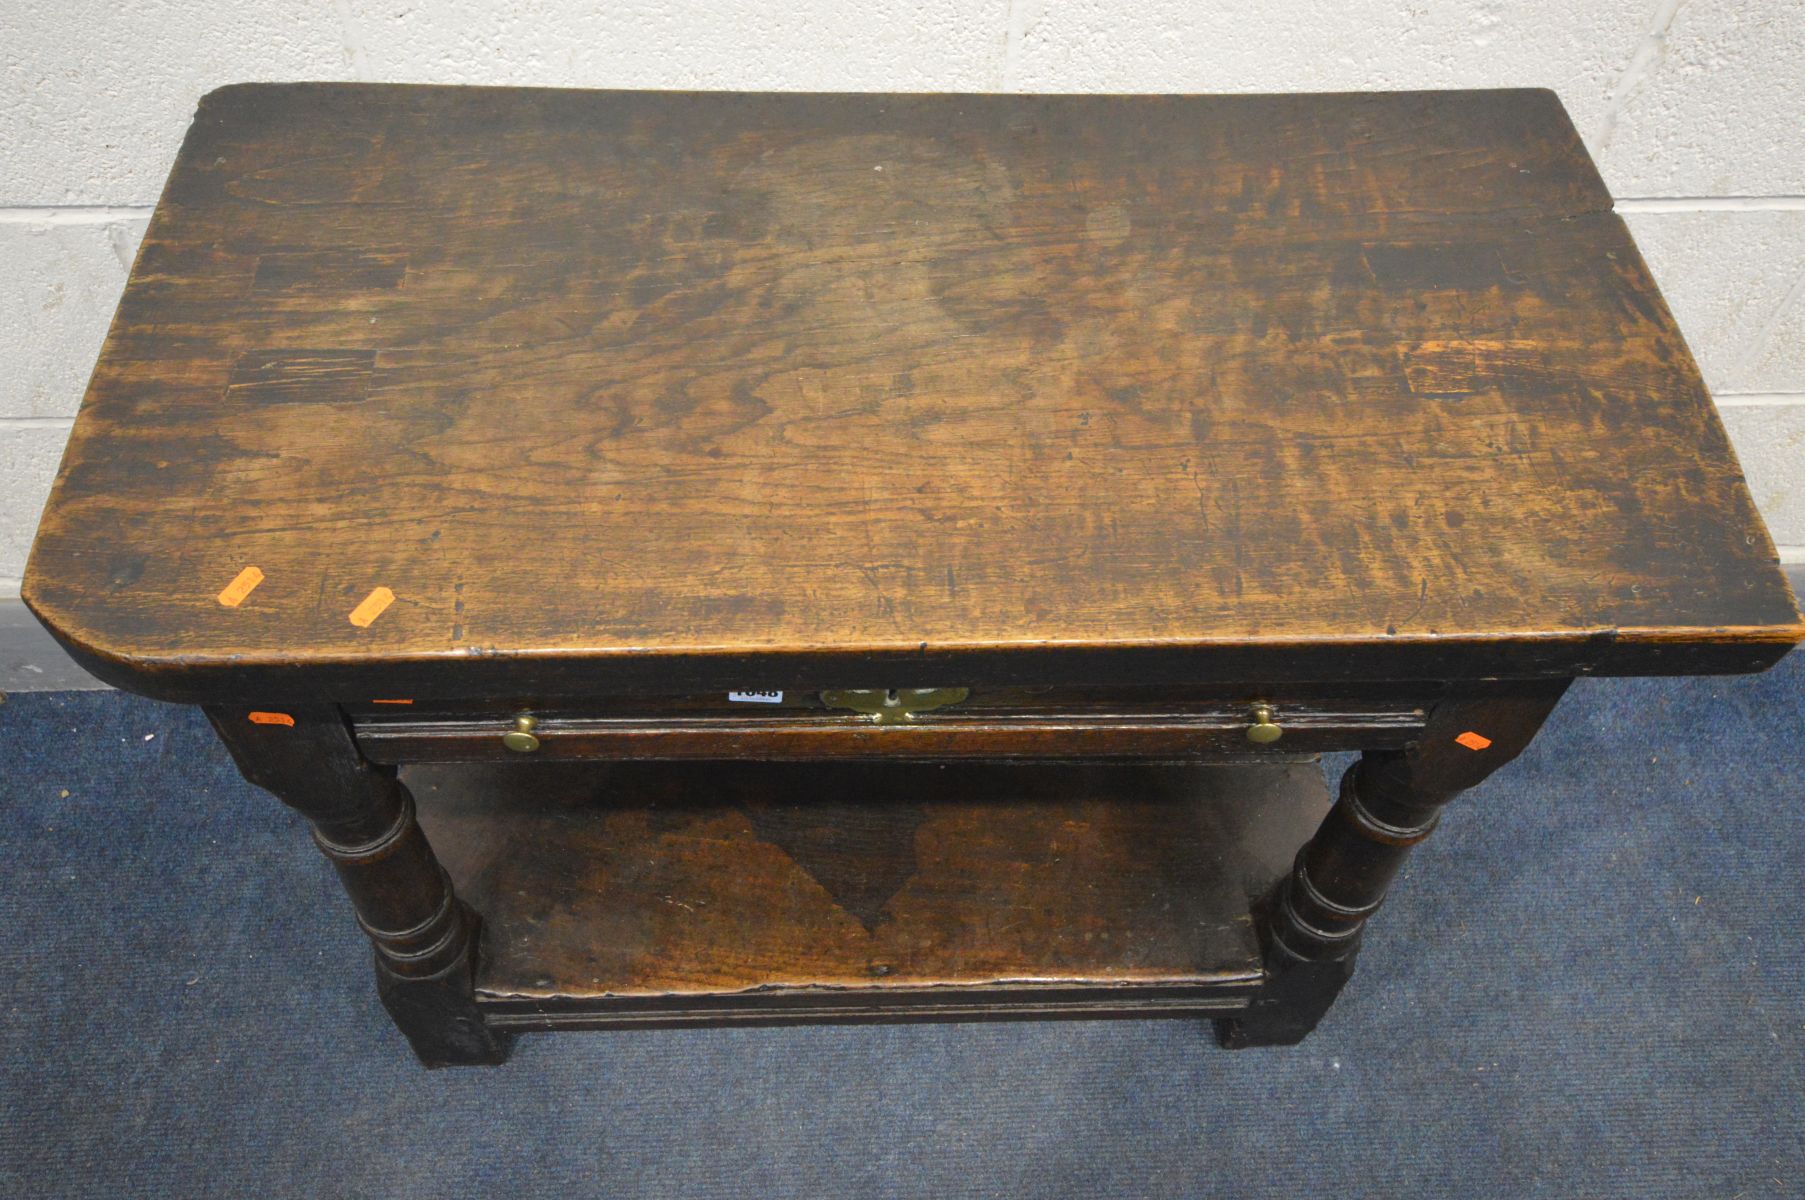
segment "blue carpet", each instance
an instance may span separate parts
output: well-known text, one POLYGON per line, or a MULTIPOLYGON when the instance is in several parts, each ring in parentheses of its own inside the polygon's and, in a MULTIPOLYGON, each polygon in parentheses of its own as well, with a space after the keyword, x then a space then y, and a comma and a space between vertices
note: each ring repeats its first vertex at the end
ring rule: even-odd
POLYGON ((1358 975, 1316 1036, 1296 1049, 1221 1052, 1194 1022, 1137 1021, 665 1031, 523 1036, 505 1068, 424 1072, 415 1065, 375 998, 365 949, 331 874, 285 809, 241 782, 194 712, 109 693, 16 694, 0 707, 0 1001, 0 1191, 9 1196, 905 1196, 1764 1197, 1805 1195, 1805 788, 1805 654, 1758 678, 1580 682, 1524 758, 1457 806, 1413 860, 1371 932, 1358 975))

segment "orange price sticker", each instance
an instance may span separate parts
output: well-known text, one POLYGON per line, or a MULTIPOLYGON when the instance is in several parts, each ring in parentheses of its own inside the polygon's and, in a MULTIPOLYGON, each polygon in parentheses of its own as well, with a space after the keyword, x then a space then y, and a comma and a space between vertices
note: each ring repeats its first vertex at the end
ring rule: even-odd
POLYGON ((403 699, 373 699, 369 702, 373 704, 392 705, 410 705, 415 702, 410 698, 403 699))
POLYGON ((354 626, 367 627, 383 613, 395 600, 395 594, 388 587, 377 587, 364 598, 348 615, 348 619, 354 626))
POLYGON ((1472 751, 1481 751, 1492 745, 1492 740, 1476 732, 1466 731, 1457 736, 1454 740, 1459 744, 1472 751))
POLYGON ((232 609, 239 606, 264 579, 264 575, 257 566, 247 566, 217 596, 218 604, 232 609))
POLYGON ((290 715, 285 713, 261 711, 253 711, 248 713, 249 722, 262 725, 277 725, 291 727, 295 726, 295 719, 290 715))

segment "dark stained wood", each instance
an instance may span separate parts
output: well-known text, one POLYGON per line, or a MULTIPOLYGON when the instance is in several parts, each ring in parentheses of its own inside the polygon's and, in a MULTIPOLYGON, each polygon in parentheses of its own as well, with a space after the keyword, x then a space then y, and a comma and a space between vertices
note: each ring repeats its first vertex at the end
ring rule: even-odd
POLYGON ((1296 1044, 1313 1030, 1351 975, 1367 920, 1377 911, 1410 850, 1433 832, 1445 803, 1510 762, 1527 747, 1566 689, 1565 681, 1483 686, 1436 706, 1419 740, 1406 750, 1369 750, 1344 774, 1335 806, 1298 855, 1292 870, 1259 907, 1268 979, 1246 1014, 1218 1022, 1219 1039, 1229 1048, 1296 1044))
MULTIPOLYGON (((1407 695, 1419 708, 1445 694, 1448 684, 1431 681, 1367 681, 1329 685, 1287 684, 1281 689, 1249 677, 1224 685, 1065 687, 1043 686, 1000 686, 980 681, 970 688, 967 698, 942 711, 961 715, 991 717, 1035 711, 1093 715, 1137 711, 1181 711, 1204 704, 1244 704, 1261 701, 1283 702, 1304 711, 1395 711, 1407 695)), ((566 698, 529 693, 495 696, 474 700, 440 696, 387 696, 341 705, 357 722, 375 718, 490 719, 497 711, 579 712, 597 716, 642 719, 690 718, 745 714, 749 711, 799 715, 849 711, 830 707, 817 690, 790 690, 774 702, 735 701, 727 691, 678 694, 615 693, 585 696, 577 707, 566 698)))
POLYGON ((763 1020, 1222 1013, 1242 1008, 1263 979, 1260 945, 1248 916, 1251 899, 1270 889, 1329 805, 1319 766, 1300 763, 1200 768, 894 765, 879 771, 846 766, 731 763, 641 766, 408 767, 426 827, 460 890, 487 920, 475 992, 492 1025, 521 1028, 763 1020))
POLYGON ((1558 101, 1538 91, 1278 97, 758 96, 312 85, 233 86, 205 97, 151 224, 72 437, 24 582, 25 598, 82 661, 108 681, 168 699, 359 702, 386 695, 482 696, 785 687, 1473 678, 1760 669, 1805 634, 1696 366, 1558 101), (213 597, 248 564, 266 578, 236 609, 213 597), (345 618, 377 586, 397 599, 367 628, 345 618))
MULTIPOLYGON (((1345 749, 1402 747, 1421 734, 1425 712, 1404 699, 1387 703, 1274 701, 1268 711, 1284 731, 1278 742, 1257 746, 1246 737, 1252 719, 1250 703, 1190 702, 1092 704, 1071 707, 1047 703, 1010 708, 963 704, 924 714, 905 725, 876 725, 856 713, 745 704, 705 713, 695 709, 622 715, 606 712, 540 711, 534 731, 540 742, 532 757, 549 760, 620 759, 716 759, 773 760, 825 758, 1180 760, 1237 756, 1270 758, 1345 749)), ((499 740, 511 727, 511 712, 502 708, 476 718, 419 719, 402 706, 358 719, 354 726, 361 751, 377 763, 507 761, 522 757, 499 740)))
POLYGON ((492 1064, 506 1059, 509 1038, 489 1028, 474 1003, 472 973, 480 925, 474 913, 456 897, 416 819, 414 801, 392 768, 374 766, 359 756, 343 713, 331 707, 297 708, 278 714, 234 706, 209 706, 207 716, 247 780, 267 790, 310 820, 317 846, 333 865, 351 900, 359 925, 372 942, 380 996, 425 1066, 492 1064))
POLYGON ((1442 804, 1520 751, 1573 675, 1760 670, 1805 634, 1697 368, 1558 101, 1539 91, 1276 97, 764 96, 302 84, 231 86, 204 97, 134 266, 33 547, 23 595, 56 636, 104 680, 204 706, 244 774, 308 816, 373 944, 382 1000, 426 1063, 499 1062, 511 1028, 782 1019, 1212 1013, 1230 1046, 1297 1041, 1349 978, 1363 927, 1442 804), (822 688, 971 688, 967 702, 886 727, 822 708, 822 688), (1316 769, 1286 756, 1323 747, 1362 750, 1331 814, 1316 769), (1133 765, 914 764, 920 758, 1127 758, 1133 765), (880 764, 611 761, 694 756, 885 758, 880 764), (540 720, 536 758, 497 749, 518 712, 540 720), (1287 733, 1264 751, 1244 736, 1260 700, 1287 733), (783 691, 785 703, 757 713, 722 701, 743 690, 783 691), (1251 757, 1259 766, 1149 766, 1149 760, 1251 757), (461 760, 409 767, 422 812, 386 761, 461 760))

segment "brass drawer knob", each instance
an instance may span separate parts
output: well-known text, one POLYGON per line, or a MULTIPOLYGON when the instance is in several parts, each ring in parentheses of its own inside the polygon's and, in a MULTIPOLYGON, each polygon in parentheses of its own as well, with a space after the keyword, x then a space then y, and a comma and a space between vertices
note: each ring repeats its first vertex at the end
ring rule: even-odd
POLYGON ((540 740, 534 733, 538 723, 537 718, 528 713, 520 713, 515 716, 512 729, 502 735, 501 742, 509 750, 521 753, 532 753, 540 747, 540 740))
POLYGON ((1263 745, 1273 743, 1281 738, 1283 731, 1273 718, 1271 706, 1264 703, 1253 706, 1252 721, 1245 734, 1250 742, 1263 745))

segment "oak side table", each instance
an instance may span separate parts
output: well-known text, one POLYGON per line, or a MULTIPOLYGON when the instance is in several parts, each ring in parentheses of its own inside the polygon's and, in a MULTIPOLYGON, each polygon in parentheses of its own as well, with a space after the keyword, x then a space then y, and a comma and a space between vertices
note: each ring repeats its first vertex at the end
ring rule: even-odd
POLYGON ((299 84, 230 86, 204 97, 151 222, 73 432, 24 580, 27 602, 78 660, 108 683, 204 708, 244 775, 305 815, 373 944, 381 998, 426 1064, 499 1062, 514 1031, 684 1022, 1108 1015, 1207 1015, 1231 1047, 1296 1042, 1325 1014, 1395 871, 1447 802, 1519 754, 1575 676, 1761 671, 1805 633, 1699 372, 1566 115, 1548 91, 1213 97, 742 95, 299 84), (1331 805, 1315 755, 1359 750, 1331 805))

